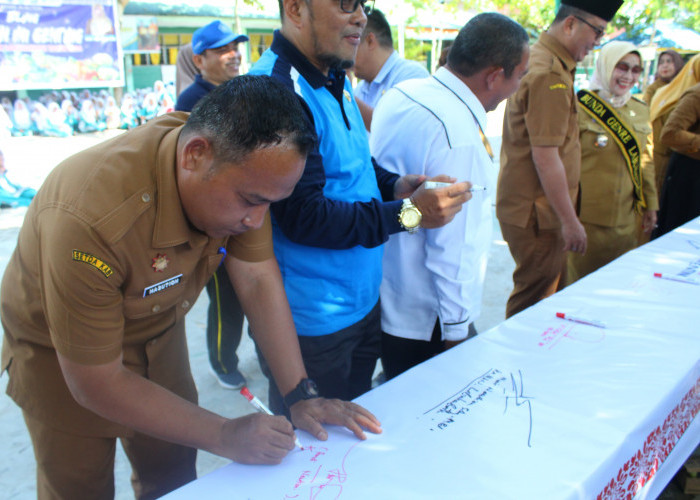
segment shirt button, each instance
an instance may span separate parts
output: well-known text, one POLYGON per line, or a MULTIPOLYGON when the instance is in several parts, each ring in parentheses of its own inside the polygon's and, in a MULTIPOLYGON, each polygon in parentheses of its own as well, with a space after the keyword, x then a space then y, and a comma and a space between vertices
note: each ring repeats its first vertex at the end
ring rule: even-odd
POLYGON ((146 202, 150 202, 151 198, 149 193, 144 193, 141 198, 143 202, 148 203, 146 202))
POLYGON ((185 309, 189 308, 190 304, 189 301, 185 300, 182 304, 182 308, 185 309))
POLYGON ((157 313, 159 312, 161 308, 160 305, 157 304, 152 307, 152 311, 153 313, 157 313))

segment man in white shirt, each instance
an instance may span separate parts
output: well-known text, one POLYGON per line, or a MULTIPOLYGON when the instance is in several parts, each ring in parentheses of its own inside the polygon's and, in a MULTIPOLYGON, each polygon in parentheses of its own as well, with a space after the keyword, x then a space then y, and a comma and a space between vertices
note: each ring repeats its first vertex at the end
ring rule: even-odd
POLYGON ((373 111, 379 100, 390 88, 402 81, 409 79, 426 77, 430 75, 425 67, 417 62, 404 59, 394 50, 391 29, 382 11, 375 9, 367 17, 367 24, 363 32, 354 65, 353 70, 357 78, 362 79, 355 88, 354 94, 359 105, 366 128, 369 130, 373 111))
POLYGON ((461 181, 468 180, 473 183, 473 197, 450 225, 436 230, 392 235, 385 247, 381 293, 382 315, 382 361, 387 378, 391 378, 419 363, 467 338, 469 326, 480 314, 482 293, 492 229, 492 209, 497 173, 492 151, 484 132, 486 128, 486 114, 516 90, 528 67, 529 51, 527 34, 519 24, 500 14, 484 13, 474 17, 461 29, 450 51, 446 66, 438 69, 433 77, 402 82, 386 93, 374 113, 370 145, 373 156, 389 170, 404 175, 409 173, 430 176, 436 172, 445 173, 461 181))

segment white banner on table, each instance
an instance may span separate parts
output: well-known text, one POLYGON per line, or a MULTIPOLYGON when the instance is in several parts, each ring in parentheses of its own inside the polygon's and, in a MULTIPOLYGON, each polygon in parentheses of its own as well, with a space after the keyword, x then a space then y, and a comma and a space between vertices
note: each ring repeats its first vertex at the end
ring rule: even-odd
POLYGON ((232 464, 169 494, 167 499, 304 498, 416 498, 619 499, 641 497, 679 441, 699 443, 698 425, 692 425, 700 408, 700 285, 654 278, 654 272, 695 276, 700 258, 700 223, 696 220, 680 230, 636 250, 493 329, 413 369, 357 399, 382 421, 384 433, 362 442, 343 429, 331 429, 328 442, 319 442, 303 432, 299 434, 305 450, 291 452, 279 466, 247 466, 232 464), (607 325, 603 328, 557 318, 557 312, 593 319, 607 325))

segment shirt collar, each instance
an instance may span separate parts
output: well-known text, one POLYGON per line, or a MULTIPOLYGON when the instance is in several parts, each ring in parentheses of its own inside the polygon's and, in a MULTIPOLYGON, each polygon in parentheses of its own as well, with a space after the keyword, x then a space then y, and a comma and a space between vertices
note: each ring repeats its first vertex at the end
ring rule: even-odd
POLYGON ((157 194, 156 217, 154 226, 152 243, 154 248, 165 248, 189 242, 192 248, 201 247, 209 240, 208 236, 192 228, 184 213, 178 191, 176 173, 176 156, 177 142, 187 116, 183 113, 173 113, 168 116, 181 123, 173 128, 172 121, 163 124, 172 128, 163 138, 158 148, 156 167, 156 186, 157 194))
POLYGON ((573 74, 575 71, 577 63, 566 48, 553 36, 543 31, 539 37, 539 41, 560 60, 565 69, 569 72, 573 74))
POLYGON ((487 118, 485 109, 480 101, 467 85, 454 74, 445 67, 439 67, 433 77, 450 90, 461 100, 467 105, 473 114, 482 130, 486 130, 487 118))
POLYGON ((306 56, 299 51, 294 45, 283 36, 279 30, 275 30, 271 49, 274 53, 288 61, 311 86, 316 89, 327 86, 328 82, 332 82, 332 85, 342 81, 340 88, 342 89, 346 74, 344 70, 331 69, 328 76, 325 75, 308 60, 306 56))
POLYGON ((210 82, 204 79, 202 75, 200 74, 196 74, 195 77, 195 82, 199 85, 206 89, 208 92, 213 90, 217 87, 216 86, 210 82))
POLYGON ((382 66, 372 82, 378 84, 382 82, 389 74, 391 70, 397 63, 399 59, 399 54, 394 50, 389 57, 382 66))

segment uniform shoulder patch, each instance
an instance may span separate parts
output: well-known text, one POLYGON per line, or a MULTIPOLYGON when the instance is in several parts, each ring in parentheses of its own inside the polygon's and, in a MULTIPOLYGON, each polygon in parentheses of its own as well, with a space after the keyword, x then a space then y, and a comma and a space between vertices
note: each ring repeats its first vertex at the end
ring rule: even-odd
POLYGON ((72 252, 72 258, 74 261, 81 262, 85 263, 94 267, 104 274, 106 277, 110 277, 114 272, 112 268, 105 262, 101 259, 91 254, 74 249, 72 252))
POLYGON ((566 84, 562 83, 555 83, 557 84, 550 85, 549 88, 551 90, 561 89, 565 90, 569 88, 568 87, 566 84))

